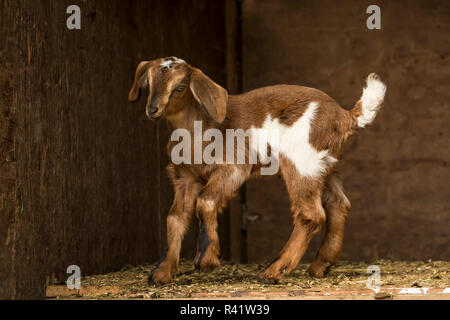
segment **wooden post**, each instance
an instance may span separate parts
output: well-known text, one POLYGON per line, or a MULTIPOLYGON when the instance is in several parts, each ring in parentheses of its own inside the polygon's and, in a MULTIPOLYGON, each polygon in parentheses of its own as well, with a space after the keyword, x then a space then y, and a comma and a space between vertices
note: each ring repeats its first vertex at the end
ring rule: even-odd
MULTIPOLYGON (((242 77, 242 45, 241 0, 225 0, 226 7, 227 45, 227 89, 232 94, 237 94, 242 93, 243 88, 242 77)), ((230 217, 230 247, 236 252, 231 252, 230 256, 232 260, 236 260, 242 263, 247 263, 247 221, 246 198, 246 184, 240 189, 238 199, 232 201, 229 211, 230 217)))

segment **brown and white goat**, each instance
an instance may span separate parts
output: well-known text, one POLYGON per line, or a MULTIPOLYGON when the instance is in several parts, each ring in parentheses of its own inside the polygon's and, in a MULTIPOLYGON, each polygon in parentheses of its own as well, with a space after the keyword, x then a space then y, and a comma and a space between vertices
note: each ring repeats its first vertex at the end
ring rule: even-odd
MULTIPOLYGON (((260 273, 259 277, 263 279, 278 280, 297 266, 314 234, 318 232, 325 222, 327 226, 324 240, 315 260, 308 270, 312 276, 323 277, 329 266, 335 264, 341 253, 345 224, 350 208, 350 203, 343 191, 341 182, 334 171, 335 166, 340 157, 345 142, 358 128, 362 128, 373 121, 383 101, 386 87, 374 73, 369 76, 361 98, 351 110, 345 110, 326 94, 316 89, 291 85, 279 85, 262 88, 238 95, 228 95, 226 90, 214 82, 200 70, 175 57, 170 57, 140 63, 137 68, 133 85, 129 94, 129 101, 137 101, 141 89, 149 88, 146 110, 147 116, 154 120, 161 118, 166 119, 169 130, 184 129, 194 135, 194 122, 201 121, 204 130, 214 128, 224 133, 228 129, 240 129, 255 132, 266 129, 278 129, 280 142, 276 145, 269 143, 268 151, 277 150, 279 171, 286 184, 290 199, 293 218, 293 232, 277 258, 260 273)), ((149 284, 164 284, 170 282, 177 269, 182 241, 195 211, 200 224, 200 231, 195 262, 197 268, 202 271, 213 269, 219 265, 219 240, 217 232, 217 215, 246 180, 260 174, 260 169, 267 165, 260 162, 240 164, 219 161, 211 164, 190 162, 168 165, 167 170, 174 187, 174 201, 167 218, 167 249, 160 263, 149 278, 149 284)), ((176 143, 169 140, 168 147, 169 156, 176 143)), ((244 146, 248 155, 253 144, 246 142, 244 146)), ((204 141, 200 146, 205 149, 204 141)))

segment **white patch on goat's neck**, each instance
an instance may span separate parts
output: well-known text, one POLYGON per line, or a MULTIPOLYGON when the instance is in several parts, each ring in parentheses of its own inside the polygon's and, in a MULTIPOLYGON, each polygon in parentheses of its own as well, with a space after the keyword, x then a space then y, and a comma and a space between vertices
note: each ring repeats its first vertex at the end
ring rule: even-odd
MULTIPOLYGON (((276 150, 275 154, 281 154, 289 159, 295 166, 297 170, 302 176, 311 177, 317 177, 325 173, 328 167, 338 160, 329 154, 328 150, 317 151, 309 142, 310 138, 311 125, 319 105, 319 102, 311 102, 301 117, 291 126, 281 124, 278 118, 272 119, 269 115, 261 128, 252 128, 252 134, 259 136, 264 136, 262 130, 268 132, 278 131, 278 135, 269 135, 268 142, 271 148, 276 150)), ((257 141, 250 146, 255 150, 260 151, 257 145, 258 137, 251 141, 257 141)), ((259 153, 259 158, 264 158, 268 156, 260 153, 259 153)))

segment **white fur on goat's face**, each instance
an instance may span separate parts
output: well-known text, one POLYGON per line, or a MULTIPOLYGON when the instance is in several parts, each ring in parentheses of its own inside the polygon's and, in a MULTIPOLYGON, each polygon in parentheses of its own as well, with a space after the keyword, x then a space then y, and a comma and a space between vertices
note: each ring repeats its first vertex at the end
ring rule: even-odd
POLYGON ((138 100, 141 90, 148 87, 149 89, 149 95, 147 100, 146 113, 149 118, 156 119, 165 116, 169 116, 178 113, 185 105, 191 103, 187 100, 181 101, 188 89, 192 94, 200 107, 208 113, 213 120, 219 123, 223 122, 225 118, 228 98, 228 94, 226 90, 213 81, 200 70, 191 66, 181 59, 174 57, 170 57, 149 61, 142 61, 138 66, 135 73, 134 83, 129 93, 128 98, 131 103, 138 100))
POLYGON ((163 59, 148 70, 147 78, 149 89, 149 94, 147 104, 146 113, 149 118, 155 119, 163 116, 167 114, 171 98, 172 99, 176 99, 184 95, 188 84, 189 67, 185 61, 175 57, 171 57, 163 59))
POLYGON ((170 57, 172 58, 167 58, 163 60, 160 64, 160 68, 170 68, 175 64, 185 64, 187 63, 183 60, 176 57, 170 57))

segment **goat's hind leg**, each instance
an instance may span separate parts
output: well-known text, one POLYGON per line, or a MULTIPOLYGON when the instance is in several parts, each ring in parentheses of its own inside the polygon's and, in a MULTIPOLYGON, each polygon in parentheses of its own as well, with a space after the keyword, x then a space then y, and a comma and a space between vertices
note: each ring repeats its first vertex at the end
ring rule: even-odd
POLYGON ((340 256, 342 249, 346 220, 349 214, 350 208, 350 203, 348 199, 344 194, 342 184, 339 178, 334 173, 327 180, 323 196, 323 202, 327 217, 327 227, 325 236, 323 242, 315 260, 311 265, 309 269, 310 275, 317 277, 323 277, 328 271, 330 266, 336 263, 340 256))
POLYGON ((295 166, 284 160, 281 167, 281 171, 287 187, 291 203, 291 207, 293 214, 293 221, 294 225, 292 233, 288 241, 276 259, 266 268, 260 273, 259 278, 274 281, 279 281, 283 274, 288 274, 296 267, 303 256, 314 234, 318 232, 325 221, 325 214, 321 200, 323 184, 322 176, 316 179, 312 178, 303 177, 296 171, 295 166))
POLYGON ((194 181, 183 181, 174 181, 175 191, 174 200, 167 219, 167 248, 159 264, 149 278, 149 284, 165 284, 171 282, 173 274, 177 271, 182 241, 191 221, 195 206, 195 200, 201 188, 200 184, 194 181))

